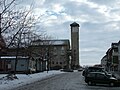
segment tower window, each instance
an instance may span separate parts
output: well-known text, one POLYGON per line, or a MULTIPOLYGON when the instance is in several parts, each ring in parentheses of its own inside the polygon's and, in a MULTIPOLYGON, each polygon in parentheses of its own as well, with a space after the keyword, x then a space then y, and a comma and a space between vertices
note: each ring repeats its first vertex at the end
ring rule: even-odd
POLYGON ((62 64, 62 62, 59 63, 62 64))
POLYGON ((52 64, 54 64, 54 61, 52 61, 52 64))

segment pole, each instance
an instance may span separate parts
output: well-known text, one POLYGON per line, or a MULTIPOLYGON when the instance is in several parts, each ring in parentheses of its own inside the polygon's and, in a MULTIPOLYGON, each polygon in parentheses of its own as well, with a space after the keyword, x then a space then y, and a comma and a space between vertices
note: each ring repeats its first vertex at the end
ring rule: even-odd
POLYGON ((1 36, 1 12, 0 14, 0 38, 1 36))
MULTIPOLYGON (((0 40, 1 40, 1 12, 0 14, 0 40)), ((1 54, 2 48, 0 45, 0 63, 1 61, 1 56, 2 52, 1 54)), ((0 41, 0 42, 1 42, 1 41, 0 41)))
MULTIPOLYGON (((2 39, 1 36, 1 12, 0 15, 0 40, 2 39)), ((0 61, 1 59, 1 51, 2 47, 0 45, 0 61)), ((0 41, 0 42, 1 42, 2 41, 0 41)))

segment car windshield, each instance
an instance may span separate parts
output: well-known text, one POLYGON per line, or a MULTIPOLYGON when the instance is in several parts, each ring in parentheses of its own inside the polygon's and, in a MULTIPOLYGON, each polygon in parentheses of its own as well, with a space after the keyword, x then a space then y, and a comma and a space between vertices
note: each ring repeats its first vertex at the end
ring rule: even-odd
POLYGON ((88 67, 88 72, 102 72, 104 70, 101 68, 90 67, 89 69, 88 67))

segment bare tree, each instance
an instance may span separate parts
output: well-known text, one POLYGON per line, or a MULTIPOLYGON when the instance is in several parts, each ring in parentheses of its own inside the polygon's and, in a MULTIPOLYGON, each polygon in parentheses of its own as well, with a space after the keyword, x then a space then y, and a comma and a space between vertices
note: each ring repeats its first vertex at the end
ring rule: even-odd
POLYGON ((32 14, 31 9, 31 8, 28 10, 24 9, 20 10, 22 9, 13 9, 16 8, 17 4, 16 5, 16 0, 9 0, 9 3, 8 0, 1 0, 0 3, 0 8, 1 6, 0 11, 0 35, 5 37, 4 38, 6 43, 6 47, 9 48, 13 47, 16 48, 16 53, 15 70, 15 74, 16 72, 16 68, 18 60, 19 50, 22 47, 24 47, 26 51, 26 52, 30 49, 26 48, 30 45, 31 41, 38 39, 42 38, 40 37, 43 36, 44 36, 43 33, 44 32, 37 34, 34 32, 36 29, 36 23, 38 23, 37 19, 34 18, 36 17, 32 14))
POLYGON ((26 33, 33 33, 33 30, 37 21, 36 22, 35 16, 32 14, 31 7, 30 10, 16 9, 17 10, 13 9, 16 8, 16 0, 10 0, 8 3, 8 0, 1 0, 0 3, 1 11, 0 9, 1 20, 0 18, 1 25, 0 34, 2 34, 6 40, 7 47, 9 47, 13 46, 14 42, 13 44, 15 38, 20 36, 18 34, 22 33, 21 32, 25 34, 26 33))

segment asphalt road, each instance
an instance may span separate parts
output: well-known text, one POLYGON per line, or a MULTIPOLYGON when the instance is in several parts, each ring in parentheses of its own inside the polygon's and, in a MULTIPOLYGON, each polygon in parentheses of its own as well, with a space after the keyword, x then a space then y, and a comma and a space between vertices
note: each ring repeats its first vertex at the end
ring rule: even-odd
POLYGON ((13 90, 120 90, 120 87, 110 87, 107 85, 103 85, 89 86, 84 82, 84 78, 81 74, 81 72, 71 72, 67 73, 64 73, 59 75, 53 76, 49 78, 39 81, 35 82, 36 83, 31 83, 31 84, 16 88, 13 90))

